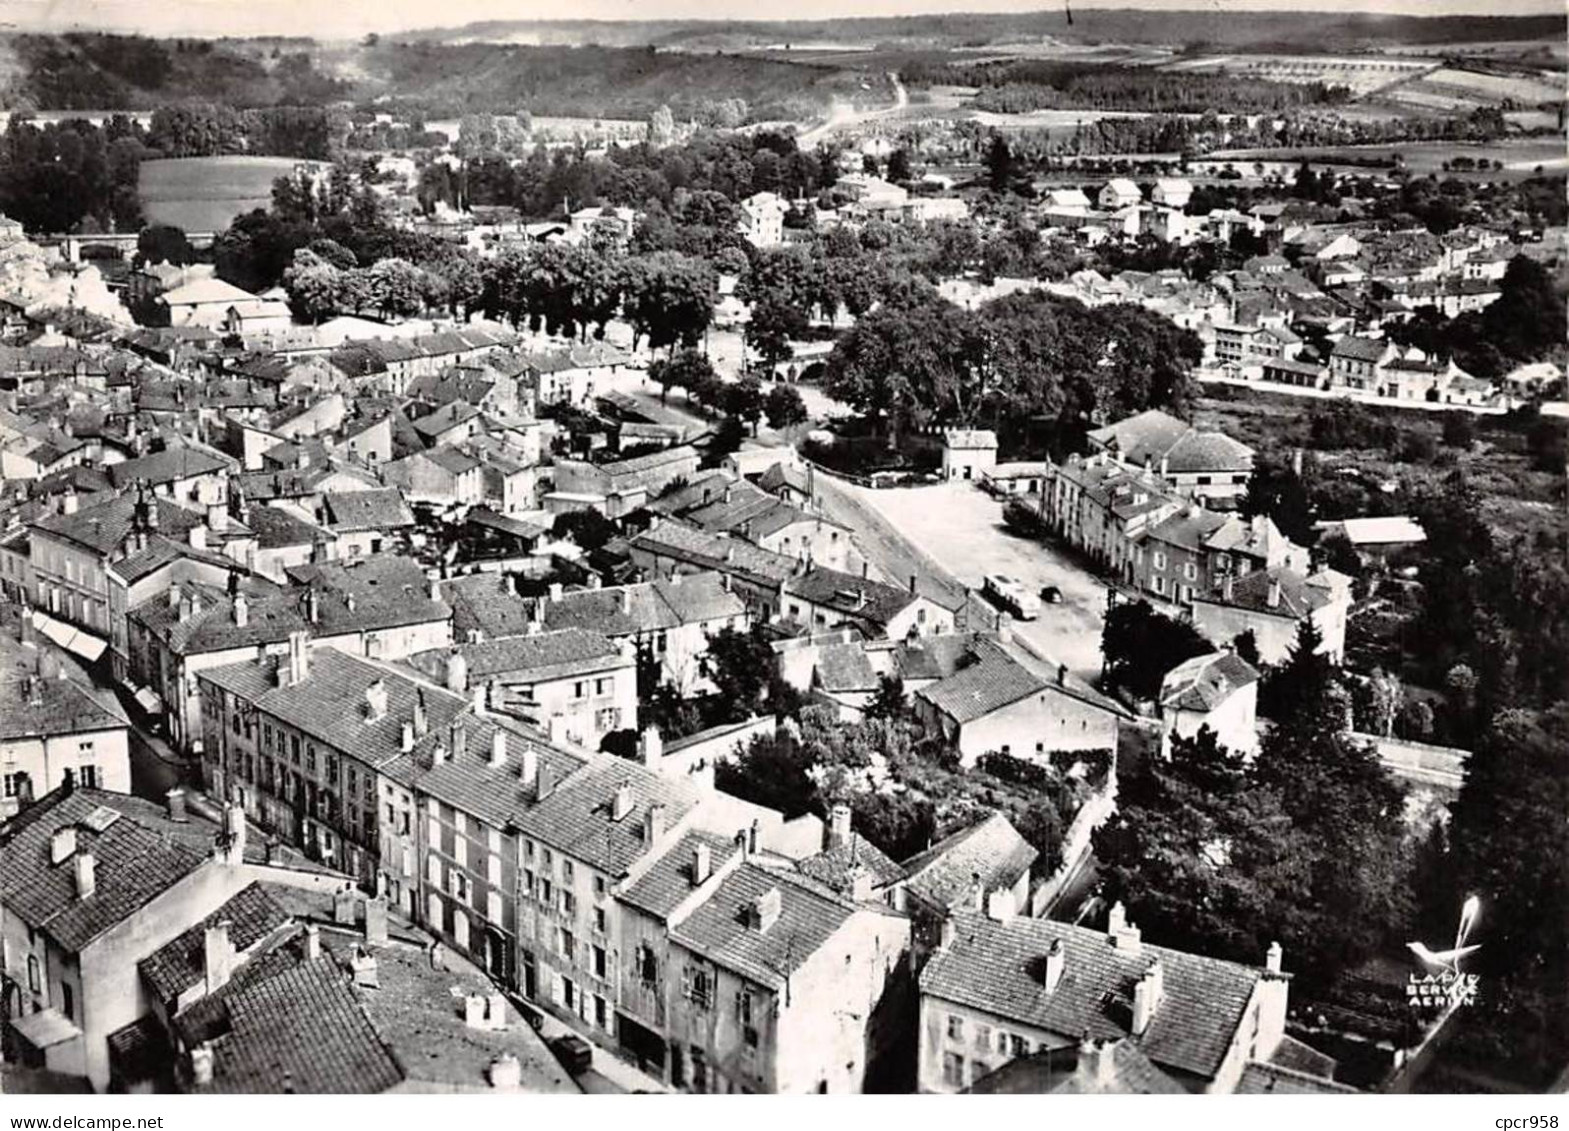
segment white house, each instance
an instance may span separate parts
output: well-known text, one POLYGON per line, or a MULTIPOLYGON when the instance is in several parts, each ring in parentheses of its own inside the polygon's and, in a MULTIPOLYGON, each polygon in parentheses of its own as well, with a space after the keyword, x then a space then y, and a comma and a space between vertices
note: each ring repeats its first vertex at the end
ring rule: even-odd
POLYGON ((786 201, 775 193, 761 191, 741 202, 741 213, 740 228, 747 240, 755 247, 775 247, 783 242, 783 219, 789 207, 786 201))
POLYGON ((996 467, 998 442, 994 431, 979 429, 945 429, 942 456, 942 474, 945 479, 960 479, 976 481, 996 467))
POLYGON ((1117 210, 1140 204, 1143 194, 1134 182, 1125 178, 1113 178, 1103 185, 1098 195, 1098 204, 1102 209, 1117 210))
POLYGON ((1159 698, 1163 757, 1169 758, 1173 738, 1191 738, 1207 726, 1222 746, 1251 760, 1258 746, 1257 705, 1260 672, 1233 652, 1221 651, 1190 658, 1172 669, 1163 679, 1159 698))
POLYGON ((1193 192, 1193 185, 1189 180, 1182 178, 1158 178, 1151 194, 1152 203, 1170 208, 1180 210, 1185 208, 1193 192))

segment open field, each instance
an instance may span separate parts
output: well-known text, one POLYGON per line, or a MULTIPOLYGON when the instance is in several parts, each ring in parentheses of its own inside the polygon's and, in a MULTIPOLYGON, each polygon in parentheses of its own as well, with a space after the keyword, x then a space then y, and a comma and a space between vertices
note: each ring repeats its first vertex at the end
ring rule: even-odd
POLYGON ((239 214, 269 205, 273 181, 304 163, 290 158, 228 156, 144 161, 140 166, 138 192, 149 223, 170 224, 190 232, 221 231, 239 214))
MULTIPOLYGON (((1569 167, 1569 159, 1560 140, 1550 137, 1518 139, 1493 143, 1471 144, 1451 142, 1424 142, 1397 144, 1286 149, 1265 149, 1217 151, 1208 155, 1206 160, 1211 163, 1234 163, 1240 170, 1259 162, 1265 165, 1265 175, 1295 169, 1305 160, 1316 166, 1344 167, 1348 172, 1371 171, 1364 163, 1370 159, 1402 157, 1405 170, 1414 175, 1443 172, 1444 163, 1458 157, 1503 162, 1505 172, 1523 177, 1531 175, 1539 165, 1544 172, 1557 172, 1569 167)), ((1478 176, 1500 176, 1496 171, 1478 176)))
POLYGON ((1423 60, 1395 59, 1382 56, 1252 55, 1237 54, 1184 59, 1170 64, 1163 69, 1171 71, 1212 72, 1278 82, 1305 83, 1321 82, 1327 85, 1348 87, 1358 96, 1363 96, 1390 84, 1414 77, 1431 68, 1433 64, 1423 60))

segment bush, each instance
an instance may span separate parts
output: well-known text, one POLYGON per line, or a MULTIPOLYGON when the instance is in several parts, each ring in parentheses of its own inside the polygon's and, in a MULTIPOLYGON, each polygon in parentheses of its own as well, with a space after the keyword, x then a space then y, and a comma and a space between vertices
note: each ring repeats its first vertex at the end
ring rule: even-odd
POLYGON ((1003 520, 1009 531, 1018 536, 1028 538, 1043 538, 1047 532, 1046 524, 1038 512, 1024 503, 1014 500, 1007 503, 1003 510, 1003 520))

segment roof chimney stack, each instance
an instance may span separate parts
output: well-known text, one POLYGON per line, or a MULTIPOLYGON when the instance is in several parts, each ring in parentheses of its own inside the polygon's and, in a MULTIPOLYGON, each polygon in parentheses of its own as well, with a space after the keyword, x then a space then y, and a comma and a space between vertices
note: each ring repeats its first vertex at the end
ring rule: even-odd
POLYGON ((236 627, 245 628, 248 624, 248 601, 244 594, 235 594, 232 603, 233 620, 236 627))
POLYGON ((388 708, 388 692, 384 679, 378 678, 367 686, 364 693, 365 701, 365 714, 367 722, 373 723, 381 720, 386 716, 388 708))
POLYGON ((1266 601, 1269 608, 1275 608, 1279 607, 1281 600, 1281 584, 1278 577, 1272 577, 1269 582, 1266 601))
POLYGON ((1157 959, 1135 986, 1131 1032, 1138 1037, 1146 1032, 1163 995, 1163 967, 1157 959))
POLYGON ((426 709, 425 695, 423 687, 418 687, 416 691, 416 699, 412 721, 413 732, 416 739, 424 737, 428 732, 428 719, 426 709))
POLYGON ((1043 972, 1043 985, 1047 993, 1053 992, 1059 984, 1065 970, 1066 954, 1065 945, 1059 937, 1053 940, 1046 954, 1043 972))
POLYGON ((77 851, 77 831, 75 826, 67 826, 56 830, 51 840, 51 865, 57 865, 72 857, 77 851))
POLYGON ((779 919, 782 911, 782 893, 778 887, 772 887, 754 901, 751 907, 751 927, 761 933, 770 929, 779 919))
POLYGON ((1141 932, 1137 927, 1127 921, 1124 905, 1118 901, 1111 909, 1108 922, 1108 934, 1115 949, 1128 953, 1138 954, 1141 946, 1141 932))
POLYGON ((167 811, 169 819, 173 822, 182 823, 188 821, 185 793, 181 787, 174 787, 166 792, 167 811))
POLYGON ((321 953, 321 948, 319 930, 316 924, 310 923, 305 926, 304 939, 304 959, 308 962, 318 959, 321 953))
POLYGON ((507 740, 506 731, 497 725, 493 732, 489 762, 490 767, 500 767, 505 763, 507 752, 507 740))
POLYGON ((825 849, 834 849, 848 846, 852 835, 851 820, 851 808, 842 802, 832 805, 829 814, 829 823, 826 830, 826 840, 825 849))
POLYGON ((707 880, 712 873, 711 850, 707 844, 699 842, 694 849, 692 863, 692 875, 694 887, 699 886, 707 880))
POLYGON ((205 928, 203 950, 205 986, 208 994, 213 994, 228 983, 232 969, 235 954, 230 938, 230 922, 225 919, 205 928))
POLYGON ((618 785, 612 798, 611 807, 611 817, 613 821, 622 821, 630 812, 633 804, 632 791, 630 782, 624 781, 618 785))
POLYGON ((663 835, 665 826, 665 807, 658 803, 651 803, 645 811, 644 824, 644 843, 648 846, 655 845, 663 835))
POLYGON ((95 859, 91 852, 81 851, 74 856, 74 880, 78 900, 85 900, 92 896, 96 890, 95 859))

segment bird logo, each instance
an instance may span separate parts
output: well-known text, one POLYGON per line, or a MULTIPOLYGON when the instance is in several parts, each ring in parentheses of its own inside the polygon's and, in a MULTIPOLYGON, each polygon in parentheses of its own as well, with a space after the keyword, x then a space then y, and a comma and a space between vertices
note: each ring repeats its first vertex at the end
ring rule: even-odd
POLYGON ((1466 944, 1477 919, 1480 905, 1476 896, 1469 896, 1463 904, 1453 948, 1436 952, 1420 942, 1409 942, 1407 947, 1427 968, 1427 972, 1420 976, 1413 974, 1407 991, 1412 1005, 1431 1006, 1451 1006, 1475 1002, 1479 979, 1477 975, 1462 973, 1461 961, 1480 949, 1479 944, 1466 944))
POLYGON ((1473 895, 1463 903, 1454 947, 1444 951, 1434 952, 1421 942, 1410 942, 1406 945, 1419 959, 1433 971, 1459 976, 1461 960, 1480 949, 1479 944, 1466 945, 1466 941, 1475 923, 1479 910, 1479 899, 1473 895))

